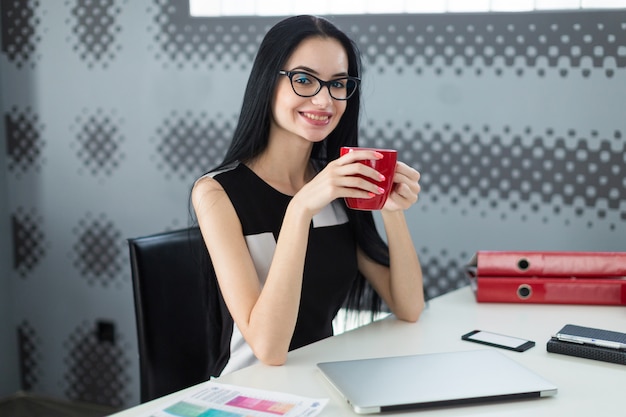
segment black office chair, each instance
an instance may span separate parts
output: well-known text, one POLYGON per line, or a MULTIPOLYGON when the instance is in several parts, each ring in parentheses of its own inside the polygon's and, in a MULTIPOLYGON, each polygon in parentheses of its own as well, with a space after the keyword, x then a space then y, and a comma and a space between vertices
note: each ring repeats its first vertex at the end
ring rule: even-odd
POLYGON ((128 239, 131 266, 138 340, 140 375, 140 391, 141 403, 207 380, 220 373, 226 360, 222 346, 228 346, 228 341, 224 338, 229 316, 218 289, 210 259, 198 227, 128 239))

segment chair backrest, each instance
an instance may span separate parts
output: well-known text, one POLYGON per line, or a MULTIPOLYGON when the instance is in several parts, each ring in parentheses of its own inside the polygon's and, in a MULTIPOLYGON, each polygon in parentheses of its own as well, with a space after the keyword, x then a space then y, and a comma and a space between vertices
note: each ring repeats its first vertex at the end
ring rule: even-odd
POLYGON ((207 380, 215 374, 215 367, 220 355, 221 314, 218 303, 209 303, 209 297, 218 297, 216 285, 211 285, 211 279, 215 280, 214 275, 207 273, 206 261, 210 269, 210 260, 199 229, 196 227, 128 239, 132 275, 139 353, 141 403, 207 380))

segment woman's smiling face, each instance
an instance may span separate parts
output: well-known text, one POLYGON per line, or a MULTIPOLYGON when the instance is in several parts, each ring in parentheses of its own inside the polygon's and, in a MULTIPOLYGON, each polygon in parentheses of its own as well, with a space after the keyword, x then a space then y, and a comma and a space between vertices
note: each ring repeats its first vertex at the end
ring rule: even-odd
MULTIPOLYGON (((311 97, 301 97, 294 92, 289 76, 282 76, 278 81, 272 106, 273 121, 272 126, 274 133, 278 131, 301 137, 310 142, 318 142, 324 140, 333 130, 337 125, 346 108, 347 100, 335 100, 330 96, 328 88, 324 86, 317 94, 311 97)), ((304 40, 295 50, 282 69, 286 71, 303 71, 325 81, 343 77, 348 75, 348 58, 346 52, 340 42, 333 38, 312 37, 304 40)), ((299 76, 295 75, 293 79, 297 82, 299 76)))

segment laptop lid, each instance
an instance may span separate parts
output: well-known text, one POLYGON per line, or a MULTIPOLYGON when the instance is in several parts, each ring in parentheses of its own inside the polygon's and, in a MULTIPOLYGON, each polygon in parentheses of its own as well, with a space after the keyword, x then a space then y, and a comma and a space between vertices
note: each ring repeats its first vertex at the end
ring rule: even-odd
POLYGON ((348 402, 356 413, 364 414, 452 405, 457 405, 502 400, 550 396, 557 394, 557 387, 498 351, 490 349, 479 350, 340 361, 317 363, 318 367, 330 382, 348 402))

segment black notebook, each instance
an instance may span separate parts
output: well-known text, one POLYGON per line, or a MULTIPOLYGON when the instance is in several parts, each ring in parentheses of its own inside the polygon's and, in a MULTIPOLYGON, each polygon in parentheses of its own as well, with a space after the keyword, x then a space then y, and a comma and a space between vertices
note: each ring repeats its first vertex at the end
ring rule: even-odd
POLYGON ((554 353, 626 365, 626 333, 569 324, 565 326, 547 342, 547 352, 554 353))

